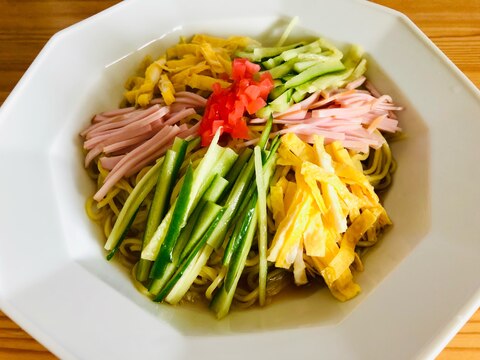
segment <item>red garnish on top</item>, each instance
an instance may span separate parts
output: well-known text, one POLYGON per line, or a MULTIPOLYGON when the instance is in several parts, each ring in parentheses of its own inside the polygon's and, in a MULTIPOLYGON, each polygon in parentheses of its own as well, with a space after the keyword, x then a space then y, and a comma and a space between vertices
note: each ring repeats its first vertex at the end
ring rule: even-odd
POLYGON ((260 66, 242 58, 238 58, 233 61, 231 80, 232 78, 233 82, 228 88, 222 88, 217 82, 213 86, 213 92, 208 99, 204 114, 200 126, 200 134, 202 138, 202 146, 208 146, 213 138, 218 128, 222 127, 221 132, 230 134, 234 138, 249 139, 247 123, 244 116, 246 111, 250 116, 266 105, 266 101, 269 94, 273 87, 273 80, 269 72, 265 72, 260 75, 255 76, 260 70, 260 66))

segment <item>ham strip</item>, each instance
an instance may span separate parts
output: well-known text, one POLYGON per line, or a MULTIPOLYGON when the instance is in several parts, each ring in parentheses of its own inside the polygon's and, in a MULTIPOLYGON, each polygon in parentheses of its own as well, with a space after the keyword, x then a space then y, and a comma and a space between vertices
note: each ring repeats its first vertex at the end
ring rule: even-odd
POLYGON ((146 158, 154 153, 163 146, 168 143, 168 141, 174 138, 179 131, 179 127, 175 126, 170 127, 166 126, 153 137, 134 150, 130 152, 121 159, 107 176, 104 183, 94 196, 95 201, 99 201, 104 198, 108 191, 134 166, 146 158))
POLYGON ((171 146, 175 137, 187 138, 198 134, 200 122, 196 122, 193 126, 185 124, 176 125, 180 122, 190 116, 197 114, 196 108, 204 108, 207 100, 199 95, 187 92, 178 92, 177 101, 168 106, 164 106, 164 102, 159 100, 151 106, 145 109, 137 109, 133 108, 119 109, 103 112, 93 117, 92 124, 80 133, 84 140, 84 148, 89 150, 85 158, 85 166, 89 166, 92 161, 101 154, 108 155, 99 157, 100 164, 103 168, 110 171, 103 184, 94 197, 97 201, 102 199, 113 186, 123 177, 133 175, 149 164, 153 162, 165 153, 171 146))
POLYGON ((117 163, 125 156, 123 155, 117 155, 119 156, 114 156, 108 157, 104 156, 99 159, 100 162, 103 168, 107 170, 112 170, 117 163))
MULTIPOLYGON (((172 145, 174 140, 174 135, 164 145, 147 157, 138 163, 128 171, 125 175, 127 177, 134 175, 144 167, 164 155, 167 151, 172 145)), ((178 128, 179 132, 175 136, 183 138, 187 137, 185 133, 190 130, 185 123, 178 128)))
POLYGON ((94 134, 98 132, 105 131, 113 129, 122 127, 130 123, 138 120, 155 112, 160 107, 156 106, 152 106, 151 108, 145 109, 136 110, 127 114, 112 117, 107 120, 100 122, 95 123, 90 126, 81 133, 80 134, 81 136, 89 138, 94 136, 90 134, 94 134))
POLYGON ((185 91, 180 91, 175 94, 176 96, 176 100, 180 102, 180 100, 177 100, 177 98, 188 98, 192 100, 196 101, 196 103, 204 107, 206 105, 207 101, 207 99, 197 94, 191 92, 185 91))
POLYGON ((196 111, 192 108, 188 108, 183 110, 182 110, 174 114, 165 121, 165 125, 172 125, 182 120, 188 116, 196 114, 196 111))
MULTIPOLYGON (((393 133, 400 130, 394 112, 402 109, 401 107, 394 105, 390 96, 380 94, 365 78, 361 77, 349 83, 345 89, 338 89, 328 92, 322 92, 313 94, 306 99, 292 106, 284 112, 273 114, 273 123, 284 127, 271 135, 290 133, 295 133, 307 142, 312 143, 314 135, 322 135, 327 143, 334 141, 340 141, 344 147, 358 151, 367 152, 369 147, 376 149, 382 146, 385 140, 376 130, 380 130, 393 133), (356 89, 364 84, 368 90, 356 89)), ((265 123, 267 119, 254 119, 249 122, 252 125, 265 123)), ((253 139, 241 144, 247 146, 255 144, 257 140, 253 139)))

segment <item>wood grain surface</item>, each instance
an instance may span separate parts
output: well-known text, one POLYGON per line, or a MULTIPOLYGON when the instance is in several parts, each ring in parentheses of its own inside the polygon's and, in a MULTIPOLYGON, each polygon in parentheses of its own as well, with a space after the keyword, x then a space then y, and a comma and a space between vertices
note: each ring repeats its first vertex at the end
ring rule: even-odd
MULTIPOLYGON (((32 1, 28 0, 16 1, 0 0, 0 105, 4 101, 43 46, 54 33, 119 2, 106 0, 96 1, 91 0, 75 1, 54 0, 32 1)), ((374 0, 378 3, 400 11, 409 16, 432 41, 473 81, 476 86, 480 88, 480 0, 402 0, 374 0)), ((52 354, 0 311, 0 359, 55 359, 52 354)), ((480 310, 478 310, 441 353, 437 359, 480 359, 480 310)))

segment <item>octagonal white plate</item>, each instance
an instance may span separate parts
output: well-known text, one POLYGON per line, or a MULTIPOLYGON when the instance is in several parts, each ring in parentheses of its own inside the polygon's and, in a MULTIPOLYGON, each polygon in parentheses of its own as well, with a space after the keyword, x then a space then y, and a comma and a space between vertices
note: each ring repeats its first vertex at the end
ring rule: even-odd
POLYGON ((127 1, 57 34, 51 39, 3 105, 0 114, 0 303, 3 310, 49 349, 62 358, 168 358, 266 358, 287 359, 311 356, 318 358, 400 359, 435 356, 480 304, 480 237, 475 227, 480 218, 478 181, 480 177, 478 140, 480 105, 479 90, 403 15, 364 1, 346 0, 261 1, 245 0, 237 7, 218 0, 194 1, 127 1), (399 164, 394 183, 385 203, 395 225, 365 260, 366 270, 357 277, 364 292, 348 303, 336 303, 326 291, 306 292, 275 302, 265 308, 233 313, 223 321, 217 321, 208 311, 187 307, 173 307, 151 303, 135 290, 124 270, 105 261, 99 229, 86 218, 83 201, 94 189, 82 167, 82 156, 78 133, 95 113, 118 105, 124 80, 145 54, 158 55, 181 36, 203 31, 217 35, 244 34, 263 39, 276 38, 289 17, 300 16, 297 36, 307 33, 325 36, 338 43, 360 43, 370 55, 369 77, 378 87, 406 107, 399 120, 408 138, 392 147, 399 164))

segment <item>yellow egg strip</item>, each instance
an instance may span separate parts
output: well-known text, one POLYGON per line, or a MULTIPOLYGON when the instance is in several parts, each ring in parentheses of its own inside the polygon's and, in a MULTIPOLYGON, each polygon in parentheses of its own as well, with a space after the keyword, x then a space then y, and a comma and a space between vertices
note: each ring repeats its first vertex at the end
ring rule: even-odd
POLYGON ((311 207, 310 210, 309 219, 305 230, 303 235, 303 239, 305 250, 306 256, 316 256, 321 257, 325 256, 326 248, 326 242, 329 235, 327 229, 325 229, 320 211, 316 207, 311 207))
POLYGON ((300 242, 303 240, 303 234, 308 221, 308 216, 311 204, 312 204, 313 200, 304 190, 300 189, 296 191, 303 192, 302 201, 297 207, 295 216, 291 217, 295 219, 293 222, 289 222, 289 226, 286 232, 282 247, 275 262, 275 266, 287 269, 292 265, 296 257, 300 242))
POLYGON ((333 296, 342 301, 352 298, 360 292, 360 286, 353 281, 352 269, 361 270, 363 265, 354 250, 359 241, 375 241, 379 229, 391 223, 373 188, 359 166, 358 159, 352 159, 355 154, 349 152, 338 143, 334 143, 324 146, 322 137, 314 137, 314 146, 304 142, 294 134, 287 134, 282 137, 278 153, 279 157, 278 165, 287 166, 295 173, 295 181, 290 181, 291 175, 277 171, 268 201, 276 228, 276 232, 268 252, 268 260, 275 263, 274 266, 293 270, 296 285, 304 284, 307 280, 306 273, 307 265, 309 274, 319 274, 323 277, 333 296))
POLYGON ((322 274, 328 286, 332 285, 354 261, 354 252, 356 244, 367 230, 373 226, 379 215, 379 211, 364 210, 348 228, 342 238, 339 252, 329 264, 322 272, 322 274))
POLYGON ((189 87, 194 90, 211 91, 214 83, 219 82, 223 88, 231 84, 223 79, 223 75, 230 76, 232 68, 231 64, 234 52, 255 42, 247 37, 231 37, 227 39, 218 38, 201 34, 196 34, 189 43, 182 39, 180 43, 167 49, 166 55, 153 62, 147 58, 144 62, 142 75, 131 77, 127 82, 124 97, 127 103, 144 107, 148 105, 154 97, 161 95, 167 106, 175 101, 175 92, 185 90, 189 87))

